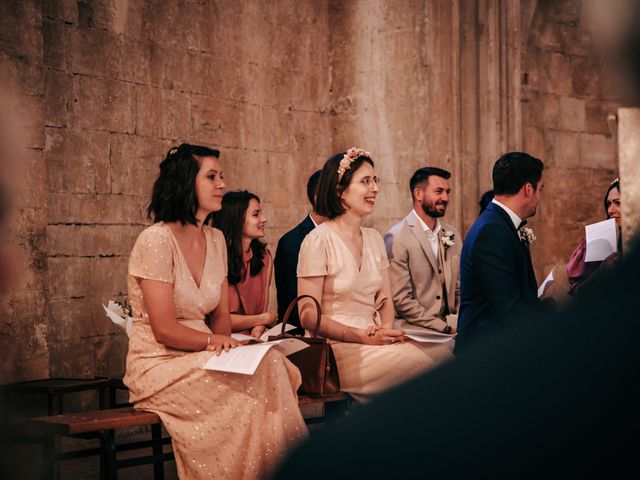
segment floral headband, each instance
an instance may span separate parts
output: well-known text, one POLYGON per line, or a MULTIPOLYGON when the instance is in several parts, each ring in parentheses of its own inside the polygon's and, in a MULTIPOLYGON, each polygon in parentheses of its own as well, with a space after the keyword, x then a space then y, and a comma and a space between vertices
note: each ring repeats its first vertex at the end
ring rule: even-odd
POLYGON ((337 171, 338 175, 338 182, 340 182, 344 176, 345 172, 351 168, 351 164, 357 159, 362 156, 370 157, 371 154, 369 152, 357 147, 350 147, 346 152, 340 161, 337 171))
POLYGON ((619 177, 616 178, 612 181, 610 182, 610 186, 614 185, 615 183, 619 183, 620 181, 619 177))

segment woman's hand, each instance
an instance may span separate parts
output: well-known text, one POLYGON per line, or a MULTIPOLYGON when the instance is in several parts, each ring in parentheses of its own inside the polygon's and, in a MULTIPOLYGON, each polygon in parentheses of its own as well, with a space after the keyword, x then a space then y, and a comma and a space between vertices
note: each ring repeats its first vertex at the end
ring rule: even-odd
POLYGON ((235 348, 239 346, 244 345, 247 343, 246 341, 242 342, 236 340, 229 336, 214 334, 210 334, 210 341, 204 350, 216 352, 214 353, 219 356, 222 351, 223 350, 228 352, 231 348, 235 348))
POLYGON ((250 335, 258 340, 265 331, 267 327, 264 325, 259 325, 252 328, 250 334, 250 335))
POLYGON ((261 313, 262 319, 262 325, 270 327, 276 324, 278 320, 277 313, 270 311, 269 311, 262 314, 261 313))
POLYGON ((370 327, 366 330, 364 330, 365 334, 362 343, 372 345, 386 345, 405 341, 406 339, 402 330, 379 327, 370 327), (367 334, 368 331, 373 331, 372 335, 367 334))

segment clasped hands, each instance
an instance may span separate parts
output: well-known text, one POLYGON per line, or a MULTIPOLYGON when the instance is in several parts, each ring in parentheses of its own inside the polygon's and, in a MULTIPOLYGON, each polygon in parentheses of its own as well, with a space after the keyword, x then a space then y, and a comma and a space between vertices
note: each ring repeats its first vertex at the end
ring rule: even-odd
POLYGON ((371 345, 386 345, 400 342, 401 343, 409 339, 404 334, 404 330, 383 327, 378 325, 370 325, 365 330, 366 333, 363 339, 363 343, 371 345))

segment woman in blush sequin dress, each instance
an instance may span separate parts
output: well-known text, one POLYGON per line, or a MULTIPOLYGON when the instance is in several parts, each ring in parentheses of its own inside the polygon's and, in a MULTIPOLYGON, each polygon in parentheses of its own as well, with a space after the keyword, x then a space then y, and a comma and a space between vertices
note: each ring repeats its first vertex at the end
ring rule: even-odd
POLYGON ((134 245, 129 261, 128 289, 134 317, 124 381, 130 390, 130 399, 138 409, 157 413, 171 436, 179 475, 183 479, 232 479, 261 478, 269 474, 289 448, 306 436, 306 428, 297 404, 296 391, 300 384, 300 372, 284 357, 273 350, 268 353, 253 376, 210 371, 201 368, 211 356, 239 345, 230 335, 231 325, 228 306, 227 265, 225 241, 220 231, 202 224, 208 214, 220 209, 224 185, 217 150, 182 143, 179 148, 172 148, 160 166, 160 174, 154 185, 152 198, 148 211, 157 223, 142 232, 134 245), (204 322, 207 317, 211 328, 204 322))
MULTIPOLYGON (((300 250, 298 265, 298 293, 310 295, 320 300, 323 314, 320 334, 331 339, 332 348, 336 358, 342 391, 348 392, 358 400, 368 400, 374 395, 452 357, 452 353, 446 345, 419 343, 407 340, 403 331, 393 328, 394 315, 388 271, 389 265, 382 237, 375 229, 361 227, 362 219, 373 212, 379 184, 369 153, 357 148, 352 148, 330 158, 324 165, 319 183, 315 208, 317 213, 329 218, 306 236, 300 250)), ((309 300, 302 300, 300 304, 301 322, 309 330, 315 324, 315 312, 309 300)))

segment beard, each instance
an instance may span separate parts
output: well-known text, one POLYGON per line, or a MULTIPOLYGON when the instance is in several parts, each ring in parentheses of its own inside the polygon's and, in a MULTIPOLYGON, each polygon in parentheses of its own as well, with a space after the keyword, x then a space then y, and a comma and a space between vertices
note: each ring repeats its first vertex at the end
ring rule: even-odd
POLYGON ((445 216, 447 204, 443 202, 437 202, 434 204, 430 204, 422 203, 421 207, 424 213, 429 216, 433 218, 437 218, 445 216), (438 210, 436 207, 439 206, 444 206, 444 210, 438 210))

